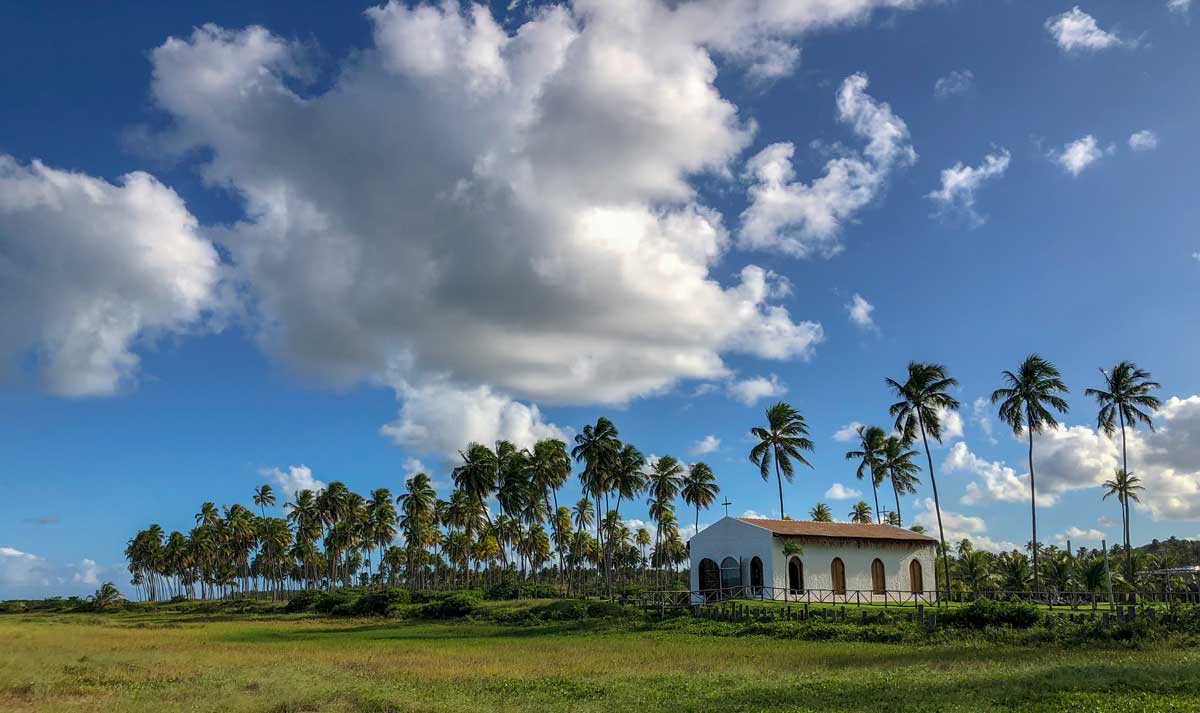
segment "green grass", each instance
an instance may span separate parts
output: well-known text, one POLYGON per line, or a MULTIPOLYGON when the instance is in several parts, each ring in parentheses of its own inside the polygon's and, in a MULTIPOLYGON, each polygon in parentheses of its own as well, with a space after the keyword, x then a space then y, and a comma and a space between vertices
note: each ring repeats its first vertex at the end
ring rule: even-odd
POLYGON ((422 623, 275 615, 229 617, 158 612, 114 615, 13 615, 0 617, 0 710, 9 711, 338 711, 763 711, 1200 711, 1200 650, 1173 648, 1028 649, 973 643, 934 646, 822 643, 756 637, 709 637, 662 629, 643 630, 636 625, 572 624, 511 627, 473 623, 422 623))

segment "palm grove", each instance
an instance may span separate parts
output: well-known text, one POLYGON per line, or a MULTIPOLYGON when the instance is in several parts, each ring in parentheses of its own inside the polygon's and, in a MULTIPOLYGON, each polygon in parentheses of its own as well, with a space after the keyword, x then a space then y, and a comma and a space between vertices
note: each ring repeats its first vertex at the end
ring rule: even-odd
MULTIPOLYGON (((505 440, 494 445, 468 444, 452 472, 453 488, 447 500, 439 498, 427 473, 413 474, 398 497, 381 487, 364 497, 336 481, 321 491, 299 490, 285 503, 286 518, 268 517, 265 510, 278 502, 269 484, 255 489, 253 510, 237 503, 219 510, 213 502, 203 503, 191 531, 166 534, 157 524, 137 533, 125 549, 133 584, 147 600, 175 597, 221 597, 252 590, 280 596, 293 589, 344 586, 469 587, 511 576, 551 583, 567 593, 606 592, 632 585, 664 588, 684 586, 677 569, 688 560, 679 517, 699 528, 700 511, 712 507, 719 492, 714 471, 704 463, 685 464, 668 455, 648 460, 634 445, 622 442, 614 423, 602 417, 575 436, 573 448, 558 439, 545 439, 524 450, 505 440), (620 509, 642 498, 655 528, 631 530, 620 509), (558 500, 577 463, 581 497, 574 505, 558 500), (677 516, 678 501, 687 509, 677 516)), ((951 392, 958 383, 941 364, 910 363, 904 380, 885 380, 897 400, 889 409, 893 432, 872 425, 858 428, 858 445, 845 456, 857 464, 856 477, 871 481, 874 506, 859 501, 845 517, 852 522, 902 525, 901 496, 917 493, 923 453, 937 520, 940 558, 939 587, 1024 590, 1095 584, 1095 556, 1065 552, 1038 543, 1034 436, 1058 425, 1055 414, 1067 413, 1066 386, 1054 365, 1036 354, 1002 375, 1003 385, 991 395, 1001 420, 1027 440, 1031 510, 1029 556, 1016 551, 997 556, 975 551, 967 540, 947 548, 930 442, 942 442, 942 415, 960 405, 951 392), (889 486, 895 510, 887 507, 889 486)), ((1122 464, 1103 488, 1121 507, 1126 585, 1135 583, 1135 560, 1130 547, 1130 502, 1137 500, 1141 481, 1128 470, 1126 432, 1140 425, 1153 429, 1151 413, 1160 407, 1149 373, 1126 361, 1102 372, 1103 386, 1084 391, 1099 403, 1097 425, 1110 436, 1121 433, 1122 464)), ((811 466, 803 454, 815 450, 804 417, 786 403, 769 407, 765 425, 751 430, 755 443, 748 456, 766 483, 774 478, 781 517, 786 518, 783 483, 794 479, 796 466, 811 466)), ((829 506, 819 502, 807 513, 813 521, 833 521, 829 506)))

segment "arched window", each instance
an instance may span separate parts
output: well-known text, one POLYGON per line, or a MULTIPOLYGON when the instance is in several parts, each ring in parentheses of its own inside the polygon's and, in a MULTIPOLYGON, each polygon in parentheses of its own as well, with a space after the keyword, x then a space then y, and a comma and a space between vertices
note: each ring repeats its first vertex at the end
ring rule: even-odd
POLYGON ((721 564, 720 570, 721 588, 726 589, 742 586, 742 578, 741 567, 739 561, 732 557, 726 557, 721 564))
POLYGON ((839 558, 834 558, 831 564, 832 590, 836 594, 846 594, 846 589, 845 569, 843 561, 839 558))
POLYGON ((791 594, 801 594, 804 590, 803 564, 798 557, 793 557, 789 560, 788 567, 788 586, 791 594))
POLYGON ((924 594, 923 579, 923 571, 919 560, 913 559, 910 563, 909 567, 910 585, 911 592, 915 594, 924 594))
POLYGON ((872 579, 872 588, 874 594, 885 594, 887 590, 886 584, 885 569, 884 565, 880 559, 877 558, 873 560, 871 567, 872 579))
POLYGON ((699 570, 699 589, 703 591, 716 590, 720 588, 720 572, 716 563, 710 559, 706 558, 701 560, 699 570))
POLYGON ((752 558, 750 565, 750 586, 755 589, 755 594, 758 594, 763 586, 763 565, 762 560, 756 556, 752 558))

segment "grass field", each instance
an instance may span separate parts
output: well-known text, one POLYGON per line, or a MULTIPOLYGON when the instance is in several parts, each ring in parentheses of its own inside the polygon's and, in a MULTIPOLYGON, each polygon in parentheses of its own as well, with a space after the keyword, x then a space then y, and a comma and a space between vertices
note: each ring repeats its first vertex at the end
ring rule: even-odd
POLYGON ((125 614, 117 615, 0 615, 0 710, 9 711, 373 711, 948 711, 1200 711, 1200 651, 1189 649, 1023 649, 980 644, 918 646, 802 642, 755 637, 710 637, 600 625, 501 626, 467 623, 413 623, 289 616, 232 619, 171 614, 125 614))

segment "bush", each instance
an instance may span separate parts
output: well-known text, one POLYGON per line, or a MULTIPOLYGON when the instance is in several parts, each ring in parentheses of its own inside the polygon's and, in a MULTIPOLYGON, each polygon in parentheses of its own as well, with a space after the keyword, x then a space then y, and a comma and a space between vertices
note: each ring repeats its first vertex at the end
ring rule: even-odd
POLYGON ((322 592, 315 590, 303 590, 290 597, 285 607, 285 611, 289 613, 294 613, 312 611, 317 603, 321 598, 322 592))
POLYGON ((482 597, 478 592, 466 591, 452 594, 422 605, 418 611, 419 615, 424 618, 440 619, 464 617, 472 613, 482 601, 482 597))
POLYGON ((314 609, 319 613, 330 614, 341 605, 347 604, 351 606, 356 602, 360 595, 356 590, 336 590, 328 592, 322 592, 314 605, 314 609))
POLYGON ((995 601, 988 599, 979 599, 956 610, 951 610, 942 615, 946 617, 946 623, 979 629, 991 626, 1010 626, 1016 628, 1029 628, 1041 622, 1043 615, 1033 604, 1026 602, 995 601))
POLYGON ((510 600, 526 598, 538 599, 557 598, 561 596, 561 592, 556 585, 538 583, 522 582, 509 578, 485 587, 483 591, 483 600, 510 600))
POLYGON ((581 600, 568 599, 554 602, 536 607, 531 611, 531 615, 541 620, 548 621, 577 621, 585 619, 589 615, 587 603, 581 600))
POLYGON ((353 614, 357 616, 387 616, 392 608, 396 605, 405 605, 410 603, 411 597, 407 590, 393 588, 376 591, 368 592, 358 599, 353 608, 353 614))
POLYGON ((590 618, 609 618, 624 617, 631 614, 633 611, 615 602, 607 601, 594 601, 587 604, 587 616, 590 618))

